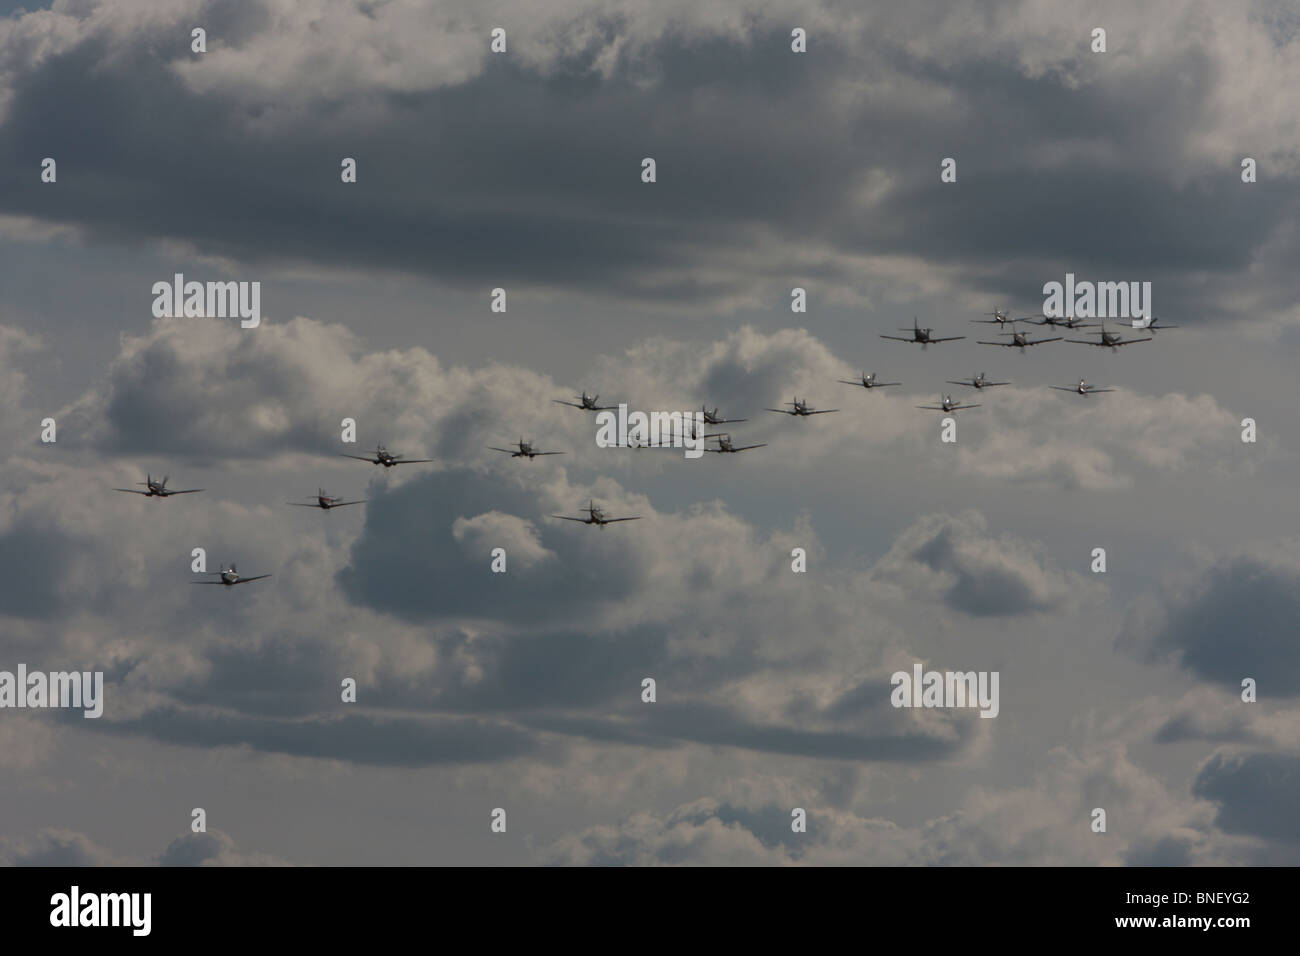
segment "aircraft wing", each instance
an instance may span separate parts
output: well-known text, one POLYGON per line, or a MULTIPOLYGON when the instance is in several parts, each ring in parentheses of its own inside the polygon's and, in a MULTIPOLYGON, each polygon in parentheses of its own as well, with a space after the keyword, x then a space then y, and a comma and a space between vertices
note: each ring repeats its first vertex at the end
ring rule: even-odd
POLYGON ((347 457, 372 463, 376 463, 376 459, 372 457, 347 454, 341 454, 342 457, 347 457))
POLYGON ((572 402, 564 400, 552 400, 553 402, 567 405, 573 407, 580 408, 580 409, 585 407, 579 403, 572 402))
POLYGON ((143 495, 148 496, 147 492, 136 489, 131 489, 113 488, 112 490, 143 495))
POLYGON ((983 344, 1007 347, 1017 347, 1017 343, 1013 341, 1009 342, 997 342, 977 340, 977 344, 983 344))
POLYGON ((1050 386, 1050 388, 1057 390, 1062 390, 1064 391, 1078 393, 1078 386, 1050 386))
POLYGON ((218 579, 217 581, 200 581, 190 582, 193 584, 220 585, 224 582, 218 579))
POLYGON ((174 495, 202 492, 205 489, 186 489, 184 490, 166 490, 165 494, 169 496, 174 495))
POLYGON ((294 506, 314 508, 320 508, 319 504, 312 504, 296 502, 289 502, 291 503, 286 503, 287 505, 294 506))
POLYGON ((497 451, 513 455, 518 454, 518 450, 514 450, 492 446, 486 446, 491 450, 497 450, 497 451))
POLYGON ((1070 340, 1068 339, 1065 341, 1080 344, 1086 344, 1094 346, 1105 346, 1107 343, 1101 341, 1081 340, 1070 340))
POLYGON ((893 382, 875 382, 872 387, 898 386, 902 383, 893 382))
POLYGON ((747 421, 747 419, 728 419, 724 420, 717 420, 712 423, 714 425, 730 423, 738 423, 747 421))
POLYGON ((589 410, 595 411, 602 410, 617 410, 618 406, 595 406, 589 410))
POLYGON ((733 448, 733 452, 739 452, 756 448, 765 447, 766 443, 761 443, 748 446, 744 446, 733 448))
POLYGON ((1086 393, 1105 392, 1111 392, 1115 390, 1114 388, 1096 388, 1090 386, 1086 388, 1086 393))
POLYGON ((531 453, 535 456, 560 455, 565 453, 561 451, 547 451, 545 452, 535 452, 531 453))
POLYGON ((626 517, 611 519, 603 519, 605 524, 625 521, 640 520, 640 516, 633 516, 631 517, 626 517))
POLYGON ((940 342, 960 340, 965 338, 965 336, 956 336, 952 337, 930 338, 926 344, 932 344, 940 342))
POLYGON ((955 405, 948 410, 953 411, 978 407, 981 407, 980 403, 971 404, 955 405))
POLYGON ((241 577, 234 582, 237 585, 271 577, 271 574, 266 574, 245 578, 241 577))
POLYGON ((954 384, 971 387, 975 387, 974 382, 971 380, 960 381, 956 380, 947 380, 946 384, 954 384))
POLYGON ((796 414, 787 409, 783 409, 765 408, 764 410, 786 414, 796 414))
POLYGON ((928 405, 924 406, 914 406, 919 409, 930 410, 938 410, 942 411, 946 409, 939 405, 930 406, 932 405, 928 405))
POLYGON ((808 415, 812 415, 830 413, 840 411, 837 409, 824 409, 820 410, 810 410, 801 414, 808 415))
POLYGON ((983 387, 999 386, 1003 386, 1013 384, 1009 382, 990 382, 986 381, 983 383, 983 387))
MULTIPOLYGON (((345 502, 336 502, 331 504, 329 508, 333 508, 364 503, 365 499, 345 502)), ((312 507, 310 504, 308 507, 312 507)))
POLYGON ((398 459, 391 462, 398 465, 408 463, 428 463, 434 461, 429 459, 398 459))
POLYGON ((914 337, 902 337, 883 334, 879 336, 882 338, 907 342, 914 342, 918 340, 914 337))
POLYGON ((1064 337, 1053 337, 1039 340, 1026 340, 1025 345, 1035 345, 1055 341, 1060 341, 1064 337))

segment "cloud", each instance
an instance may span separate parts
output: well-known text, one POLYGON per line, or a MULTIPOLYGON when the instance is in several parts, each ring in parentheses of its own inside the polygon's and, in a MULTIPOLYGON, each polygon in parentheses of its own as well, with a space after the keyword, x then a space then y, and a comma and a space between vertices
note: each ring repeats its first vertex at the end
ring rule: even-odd
POLYGON ((975 285, 1023 296, 1067 263, 1079 274, 1134 268, 1156 280, 1170 309, 1250 314, 1236 304, 1248 295, 1283 303, 1285 232, 1295 206, 1300 137, 1272 91, 1293 85, 1300 59, 1269 19, 1171 3, 1109 7, 1111 51, 1091 55, 1086 32, 1037 3, 997 2, 965 17, 929 3, 869 13, 809 0, 778 15, 750 0, 657 3, 572 0, 542 8, 516 3, 415 6, 320 0, 288 10, 288 0, 164 8, 123 0, 105 0, 77 12, 42 11, 0 21, 0 152, 36 139, 84 173, 60 178, 57 195, 25 173, 5 184, 6 214, 79 229, 93 241, 182 242, 200 256, 269 269, 398 270, 466 290, 500 279, 506 261, 511 291, 567 291, 600 300, 649 301, 687 313, 761 306, 814 279, 824 301, 901 300, 921 285, 942 296, 969 295, 975 285), (963 143, 961 199, 917 166, 946 156, 963 143), (339 143, 361 143, 357 188, 338 183, 339 143), (1237 165, 1247 149, 1269 176, 1244 193, 1237 165), (188 29, 198 19, 208 23, 209 52, 190 53, 188 29), (639 161, 651 152, 662 166, 658 184, 639 184, 639 161), (183 122, 195 135, 159 144, 151 130, 183 122), (789 50, 792 21, 810 31, 808 54, 789 50), (507 24, 509 53, 489 53, 489 30, 507 24), (113 151, 83 150, 78 129, 116 144, 113 151), (1133 155, 1159 156, 1162 162, 1134 169, 1133 155), (494 102, 494 123, 480 123, 483 101, 494 102))
POLYGON ((1293 546, 1255 549, 1219 558, 1207 567, 1171 579, 1160 594, 1139 599, 1129 609, 1116 645, 1149 660, 1171 658, 1195 677, 1228 688, 1240 689, 1242 678, 1255 678, 1262 696, 1300 696, 1300 646, 1295 637, 1300 625, 1300 568, 1293 546))
POLYGON ((64 867, 119 866, 124 863, 113 854, 95 843, 83 834, 60 828, 47 828, 27 839, 0 838, 0 863, 8 866, 64 867))
POLYGON ((1195 795, 1214 802, 1217 806, 1216 824, 1227 832, 1246 834, 1264 839, 1295 843, 1300 841, 1300 759, 1296 754, 1252 753, 1232 755, 1217 754, 1207 761, 1193 783, 1192 790, 1195 795))
POLYGON ((943 514, 923 516, 897 538, 887 554, 871 569, 870 579, 895 591, 916 598, 940 601, 951 609, 977 617, 1010 616, 1061 609, 1083 589, 1094 590, 1080 574, 1064 572, 1052 566, 1040 547, 1009 535, 994 537, 987 534, 987 520, 977 512, 966 512, 955 517, 943 514))

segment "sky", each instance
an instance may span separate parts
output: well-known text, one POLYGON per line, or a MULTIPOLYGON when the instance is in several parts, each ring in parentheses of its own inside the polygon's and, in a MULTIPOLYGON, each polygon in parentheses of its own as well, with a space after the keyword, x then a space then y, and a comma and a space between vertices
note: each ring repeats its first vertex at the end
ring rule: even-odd
MULTIPOLYGON (((0 707, 0 862, 10 865, 1296 865, 1300 855, 1300 529, 1289 524, 1300 443, 1293 372, 1300 355, 1300 128, 1289 93, 1300 85, 1300 13, 1289 2, 758 2, 754 0, 391 0, 62 0, 0 8, 0 670, 103 672, 104 712, 0 707), (1149 341, 1113 351, 1060 341, 1002 349, 986 312, 1041 318, 1048 282, 1148 282, 1162 332, 1107 327, 1149 341), (561 404, 584 392, 644 412, 719 408, 742 455, 598 447, 595 415, 561 404), (187 280, 260 283, 260 325, 244 329, 237 317, 157 317, 153 286, 187 280), (997 716, 969 707, 895 707, 892 675, 914 668, 999 675, 997 716), (261 581, 192 592, 194 551, 261 581), (119 493, 149 475, 201 493, 163 500, 119 493), (377 445, 428 462, 389 469, 346 458, 377 445), (592 503, 634 521, 598 529, 560 520, 592 503), (914 322, 959 340, 927 346, 881 339, 914 322), (328 512, 295 508, 320 490, 364 504, 328 512), (798 419, 769 412, 798 396, 835 413, 798 419), (564 455, 525 460, 495 452, 523 438, 564 455), (945 394, 980 406, 948 415, 925 409, 945 394), (952 383, 981 372, 1010 384, 982 391, 952 383), (898 386, 869 390, 842 383, 873 372, 898 386), (1085 396, 1054 389, 1083 379, 1114 391, 1085 396)), ((1022 324, 1032 337, 1095 338, 1022 324)))

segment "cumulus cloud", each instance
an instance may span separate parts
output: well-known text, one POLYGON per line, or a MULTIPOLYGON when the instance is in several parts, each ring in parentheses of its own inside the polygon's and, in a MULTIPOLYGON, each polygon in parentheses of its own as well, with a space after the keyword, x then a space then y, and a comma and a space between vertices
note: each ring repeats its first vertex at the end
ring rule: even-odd
POLYGON ((941 514, 922 517, 902 534, 871 571, 870 578, 897 593, 914 598, 939 601, 952 609, 974 616, 1007 616, 1058 609, 1085 590, 1095 596, 1096 588, 1081 575, 1056 569, 1039 547, 1010 535, 989 536, 986 519, 975 511, 953 516, 941 514))
POLYGON ((1221 556, 1205 567, 1169 578, 1161 593, 1136 600, 1129 610, 1117 645, 1152 661, 1169 657, 1198 679, 1239 690, 1243 677, 1255 678, 1262 695, 1294 697, 1300 694, 1300 644, 1295 637, 1300 626, 1300 566, 1293 543, 1221 556))

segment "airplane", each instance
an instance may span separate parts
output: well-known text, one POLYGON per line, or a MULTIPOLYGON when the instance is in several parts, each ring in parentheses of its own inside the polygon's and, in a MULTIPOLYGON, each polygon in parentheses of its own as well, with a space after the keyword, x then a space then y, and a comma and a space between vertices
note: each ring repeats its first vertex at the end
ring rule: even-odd
POLYGON ((1140 342, 1151 341, 1151 337, 1123 340, 1120 333, 1113 333, 1106 331, 1103 324, 1102 332, 1097 333, 1100 341, 1076 340, 1066 340, 1079 344, 1086 344, 1098 347, 1109 348, 1114 352, 1117 347, 1140 342))
POLYGON ((491 450, 495 450, 509 454, 514 458, 525 457, 531 460, 538 456, 559 455, 565 452, 551 451, 546 452, 533 450, 531 442, 527 442, 520 438, 517 443, 518 449, 514 450, 492 446, 488 446, 491 450))
POLYGON ((901 328, 899 331, 912 332, 914 337, 908 338, 881 334, 881 338, 921 344, 923 349, 929 344, 964 339, 965 336, 938 338, 930 337, 934 329, 918 327, 916 318, 914 315, 914 325, 912 329, 901 328))
POLYGON ((567 516, 554 515, 550 517, 573 521, 590 525, 596 525, 602 529, 607 524, 625 521, 640 520, 640 516, 636 516, 616 518, 606 518, 602 509, 594 506, 594 501, 589 500, 589 507, 585 509, 588 513, 588 518, 579 518, 567 516))
POLYGON ((973 319, 970 321, 985 324, 993 324, 1004 325, 1012 320, 1009 318, 1009 314, 1004 310, 996 309, 989 313, 984 313, 984 315, 989 315, 994 317, 990 319, 973 319))
POLYGON ((232 563, 228 569, 224 568, 217 572, 206 572, 210 574, 215 574, 220 576, 219 580, 213 581, 201 581, 191 582, 192 584, 221 585, 229 587, 270 577, 270 574, 247 577, 242 577, 237 573, 236 566, 232 563))
POLYGON ((838 409, 818 410, 808 404, 806 400, 799 400, 796 395, 793 402, 785 404, 793 407, 782 409, 766 408, 765 410, 802 417, 839 411, 838 409))
POLYGON ((948 380, 947 384, 956 384, 981 389, 988 387, 1007 385, 1012 384, 1008 382, 1000 382, 988 381, 983 371, 972 379, 964 380, 948 380))
POLYGON ((315 496, 305 496, 310 499, 315 498, 315 504, 296 502, 286 503, 292 506, 319 508, 325 510, 343 506, 364 503, 365 499, 354 501, 344 501, 337 497, 329 496, 320 488, 315 496))
POLYGON ((139 494, 148 497, 166 497, 172 495, 201 492, 205 489, 195 489, 173 490, 165 488, 169 477, 165 475, 159 482, 153 479, 147 472, 147 481, 139 484, 145 485, 146 490, 117 488, 111 489, 123 492, 139 494))
POLYGON ((869 389, 876 387, 897 386, 902 384, 897 382, 880 382, 876 381, 876 373, 869 374, 862 372, 860 381, 842 380, 838 380, 839 382, 869 389))
POLYGON ((734 453, 757 448, 764 447, 766 443, 737 447, 733 446, 731 436, 725 434, 717 436, 719 448, 706 448, 705 451, 716 453, 734 453))
POLYGON ((721 419, 717 417, 719 409, 715 407, 711 413, 706 407, 702 406, 702 410, 705 424, 710 425, 717 425, 729 423, 738 423, 747 421, 747 419, 721 419))
POLYGON ((1166 324, 1160 324, 1158 317, 1153 316, 1150 319, 1142 318, 1132 320, 1132 327, 1136 329, 1149 331, 1153 334, 1159 330, 1166 329, 1179 328, 1179 326, 1166 324))
POLYGON ((634 438, 630 436, 625 444, 612 446, 637 449, 654 448, 663 448, 674 447, 670 441, 653 444, 638 438, 634 438))
POLYGON ((954 412, 958 410, 977 407, 981 407, 979 403, 973 404, 959 404, 955 402, 950 395, 947 396, 941 395, 940 404, 932 406, 916 406, 917 408, 929 410, 937 410, 947 412, 954 412))
POLYGON ((618 406, 598 406, 599 395, 588 396, 584 389, 581 396, 576 396, 578 402, 573 402, 562 400, 553 400, 551 401, 588 411, 613 410, 618 406))
MULTIPOLYGON (((685 436, 685 440, 693 441, 699 441, 701 436, 698 435, 695 423, 693 421, 690 426, 690 431, 688 436, 685 436)), ((718 437, 723 433, 707 433, 702 436, 703 439, 715 438, 718 437)))
POLYGON ((372 454, 374 457, 343 454, 341 456, 370 462, 376 465, 382 465, 386 468, 408 463, 426 463, 434 460, 428 459, 406 459, 401 455, 394 455, 387 451, 385 447, 381 442, 372 454))
POLYGON ((1084 379, 1080 378, 1077 385, 1073 386, 1049 386, 1054 389, 1077 393, 1085 396, 1094 393, 1115 391, 1111 388, 1100 388, 1086 383, 1084 379))
POLYGON ((1025 347, 1059 340, 1063 337, 1056 337, 1034 340, 1028 339, 1026 333, 1015 331, 1013 325, 1013 331, 1008 333, 998 333, 1004 336, 1010 336, 1012 341, 1006 342, 978 341, 977 344, 995 345, 1005 347, 1016 347, 1023 351, 1025 347))
POLYGON ((1089 327, 1096 327, 1098 323, 1085 322, 1074 316, 1061 317, 1047 316, 1040 317, 1026 317, 1021 320, 1026 321, 1036 325, 1058 327, 1070 330, 1089 327))

